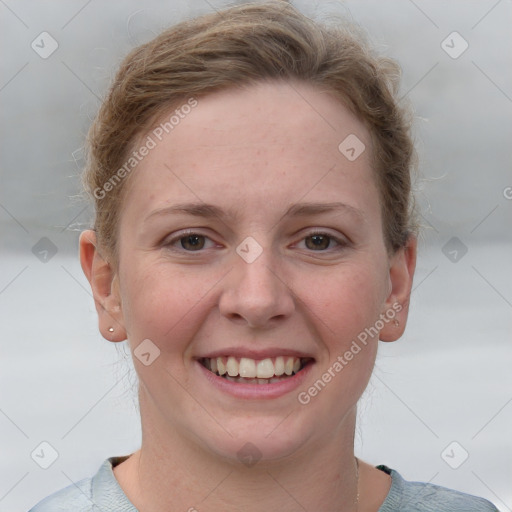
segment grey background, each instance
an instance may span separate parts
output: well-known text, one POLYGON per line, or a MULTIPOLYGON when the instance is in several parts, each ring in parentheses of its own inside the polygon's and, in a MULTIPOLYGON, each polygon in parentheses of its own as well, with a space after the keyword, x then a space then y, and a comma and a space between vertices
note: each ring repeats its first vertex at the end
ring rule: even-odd
MULTIPOLYGON (((512 510, 512 350, 510 342, 512 295, 511 256, 512 252, 511 123, 512 104, 511 1, 345 1, 293 2, 307 14, 321 20, 337 12, 362 24, 379 50, 399 61, 403 69, 402 94, 411 100, 416 114, 416 132, 420 161, 420 178, 416 185, 423 229, 408 328, 400 342, 381 345, 374 375, 360 405, 355 453, 372 464, 388 464, 409 480, 428 481, 488 498, 504 511, 512 510), (440 45, 455 30, 470 44, 460 58, 451 58, 440 45), (467 460, 455 470, 440 455, 454 440, 470 454, 467 460)), ((0 33, 4 50, 0 65, 1 170, 0 207, 1 238, 0 301, 1 356, 0 361, 0 511, 25 511, 50 493, 94 473, 106 457, 131 453, 141 442, 138 415, 132 397, 136 382, 125 346, 106 343, 98 334, 92 297, 77 260, 78 233, 91 221, 91 211, 79 196, 83 139, 112 75, 125 53, 176 21, 228 5, 224 2, 190 1, 51 1, 34 2, 0 0, 0 33), (44 471, 29 455, 44 440, 60 453, 55 463, 44 471), (60 45, 48 59, 41 58, 30 46, 46 30, 60 45), (45 259, 40 250, 50 250, 45 259)))

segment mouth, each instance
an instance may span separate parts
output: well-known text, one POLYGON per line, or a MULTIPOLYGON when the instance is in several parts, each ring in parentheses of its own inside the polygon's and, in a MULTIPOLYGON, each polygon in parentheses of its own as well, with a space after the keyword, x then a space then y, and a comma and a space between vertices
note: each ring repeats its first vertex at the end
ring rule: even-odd
POLYGON ((281 356, 256 360, 244 357, 239 358, 234 356, 220 356, 211 358, 201 358, 197 361, 208 370, 218 376, 232 382, 244 384, 271 384, 284 381, 290 378, 303 370, 314 362, 314 359, 309 357, 281 356))

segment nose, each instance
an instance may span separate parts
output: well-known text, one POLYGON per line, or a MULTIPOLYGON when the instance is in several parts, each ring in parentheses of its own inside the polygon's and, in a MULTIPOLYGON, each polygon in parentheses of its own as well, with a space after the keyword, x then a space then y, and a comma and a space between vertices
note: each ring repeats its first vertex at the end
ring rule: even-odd
POLYGON ((263 328, 270 327, 276 323, 289 317, 295 309, 295 303, 293 294, 283 274, 275 264, 269 250, 264 250, 262 254, 254 261, 250 263, 235 255, 234 269, 229 274, 224 282, 224 289, 219 302, 219 308, 221 315, 230 320, 244 324, 252 328, 263 328))

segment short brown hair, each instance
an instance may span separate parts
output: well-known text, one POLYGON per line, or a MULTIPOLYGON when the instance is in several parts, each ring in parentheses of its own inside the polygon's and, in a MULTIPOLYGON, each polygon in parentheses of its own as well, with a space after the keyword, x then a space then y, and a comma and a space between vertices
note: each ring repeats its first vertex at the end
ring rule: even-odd
POLYGON ((104 186, 123 165, 139 138, 149 130, 154 122, 172 107, 214 91, 270 79, 302 81, 332 93, 362 121, 370 132, 372 143, 373 168, 381 198, 384 237, 389 251, 393 252, 404 246, 416 227, 412 210, 411 170, 415 157, 409 112, 399 105, 397 97, 400 68, 393 60, 374 53, 358 30, 346 23, 329 26, 311 20, 286 2, 276 1, 240 5, 182 22, 168 29, 149 42, 135 49, 124 59, 88 135, 87 164, 83 177, 85 189, 95 199, 95 227, 99 245, 113 261, 117 261, 117 233, 123 193, 128 177, 108 188, 104 186))

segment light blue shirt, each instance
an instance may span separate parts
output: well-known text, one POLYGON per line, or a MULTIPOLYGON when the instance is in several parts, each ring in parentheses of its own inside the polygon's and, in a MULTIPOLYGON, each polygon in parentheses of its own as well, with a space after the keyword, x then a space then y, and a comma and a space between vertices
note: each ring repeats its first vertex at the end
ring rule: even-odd
MULTIPOLYGON (((113 468, 128 458, 128 456, 108 458, 103 462, 98 471, 92 478, 86 478, 47 497, 28 512, 138 512, 134 505, 130 502, 115 478, 113 468)), ((499 512, 497 508, 487 500, 443 487, 428 483, 406 481, 398 472, 380 464, 377 468, 391 475, 392 481, 391 487, 385 500, 377 512, 499 512)))

